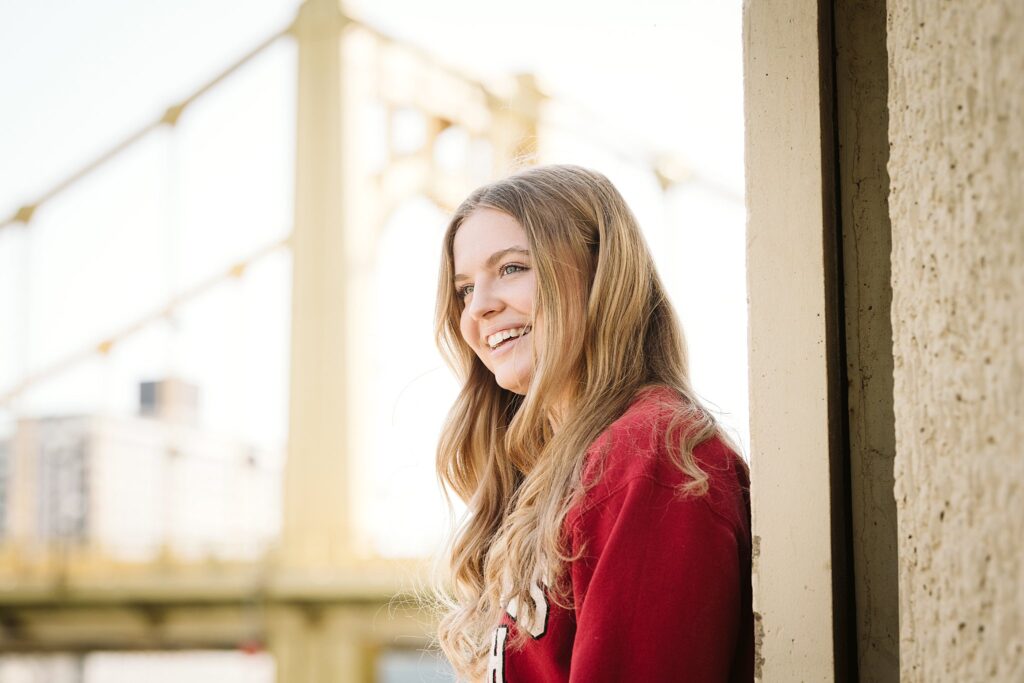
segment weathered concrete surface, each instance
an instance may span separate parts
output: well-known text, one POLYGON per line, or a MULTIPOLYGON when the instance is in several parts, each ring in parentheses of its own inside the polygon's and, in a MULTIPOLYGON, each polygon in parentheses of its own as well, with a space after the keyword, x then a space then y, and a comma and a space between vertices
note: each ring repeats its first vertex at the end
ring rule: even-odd
POLYGON ((824 175, 826 161, 822 157, 821 87, 817 0, 745 1, 744 6, 744 66, 746 127, 747 267, 749 312, 751 471, 754 547, 753 584, 757 651, 754 676, 763 681, 828 681, 834 678, 831 474, 831 443, 828 363, 824 175))
POLYGON ((1023 681, 1024 677, 1024 420, 1021 403, 1024 383, 1024 151, 1024 4, 1018 0, 979 0, 955 3, 932 0, 890 0, 888 23, 891 191, 895 413, 897 454, 895 467, 899 536, 901 674, 905 681, 1023 681))
POLYGON ((899 680, 898 617, 897 522, 894 495, 893 463, 895 454, 891 304, 891 240, 888 205, 889 178, 885 168, 888 157, 888 86, 885 0, 838 0, 834 5, 837 162, 842 239, 849 457, 850 506, 859 681, 887 683, 899 680))

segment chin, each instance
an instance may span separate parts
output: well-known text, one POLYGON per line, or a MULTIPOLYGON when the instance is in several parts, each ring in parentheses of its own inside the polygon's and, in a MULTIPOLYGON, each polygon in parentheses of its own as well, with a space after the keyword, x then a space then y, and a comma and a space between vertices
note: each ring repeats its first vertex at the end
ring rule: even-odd
POLYGON ((517 377, 509 378, 496 376, 496 383, 504 389, 521 395, 525 395, 528 382, 521 378, 517 377))

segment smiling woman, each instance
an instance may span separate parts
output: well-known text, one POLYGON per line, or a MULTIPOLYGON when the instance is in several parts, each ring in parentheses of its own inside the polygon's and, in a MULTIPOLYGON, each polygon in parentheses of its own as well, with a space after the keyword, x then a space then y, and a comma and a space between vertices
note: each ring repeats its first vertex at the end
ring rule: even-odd
POLYGON ((614 186, 601 174, 571 165, 532 168, 477 190, 454 212, 443 241, 436 324, 437 343, 464 384, 440 438, 437 464, 440 477, 467 505, 467 517, 451 543, 449 580, 439 590, 445 609, 439 632, 440 644, 460 676, 473 681, 748 681, 753 679, 753 624, 751 606, 748 471, 726 434, 691 389, 682 334, 635 218, 614 186))
POLYGON ((535 351, 526 341, 533 327, 533 305, 536 294, 536 276, 532 268, 527 236, 522 227, 509 214, 481 207, 465 220, 455 235, 453 246, 455 266, 459 272, 453 280, 462 303, 460 323, 462 337, 478 357, 493 374, 498 385, 510 391, 525 395, 533 370, 535 351))

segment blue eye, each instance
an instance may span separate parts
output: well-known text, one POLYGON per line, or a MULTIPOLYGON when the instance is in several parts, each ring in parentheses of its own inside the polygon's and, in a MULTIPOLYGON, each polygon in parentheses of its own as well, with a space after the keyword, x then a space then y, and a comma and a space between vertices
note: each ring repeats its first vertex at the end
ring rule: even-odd
MULTIPOLYGON (((510 263, 504 265, 499 268, 498 273, 501 277, 514 274, 518 272, 529 270, 529 268, 520 264, 510 263)), ((474 291, 474 285, 470 284, 466 284, 456 289, 456 294, 459 299, 463 301, 474 291)))

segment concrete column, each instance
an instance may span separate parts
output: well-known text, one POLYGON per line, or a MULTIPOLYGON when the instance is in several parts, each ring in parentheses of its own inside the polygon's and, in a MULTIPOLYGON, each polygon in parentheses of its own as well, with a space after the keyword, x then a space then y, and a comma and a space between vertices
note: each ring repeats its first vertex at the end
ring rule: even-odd
POLYGON ((890 263, 891 233, 888 212, 888 136, 886 27, 886 0, 835 0, 834 6, 838 205, 840 211, 848 425, 851 545, 855 607, 858 680, 886 683, 899 680, 896 506, 893 491, 894 433, 890 263))
POLYGON ((981 0, 953 3, 936 0, 888 0, 889 104, 893 299, 896 504, 898 516, 901 679, 907 681, 1024 681, 1024 255, 1024 5, 1020 0, 981 0))
POLYGON ((756 659, 755 674, 762 681, 831 681, 836 677, 833 544, 833 456, 836 449, 835 362, 829 351, 837 342, 830 285, 834 258, 830 165, 822 146, 831 148, 831 132, 823 127, 823 107, 831 118, 831 97, 822 90, 820 16, 817 0, 776 0, 744 3, 744 46, 748 225, 747 246, 749 314, 750 407, 756 659))

